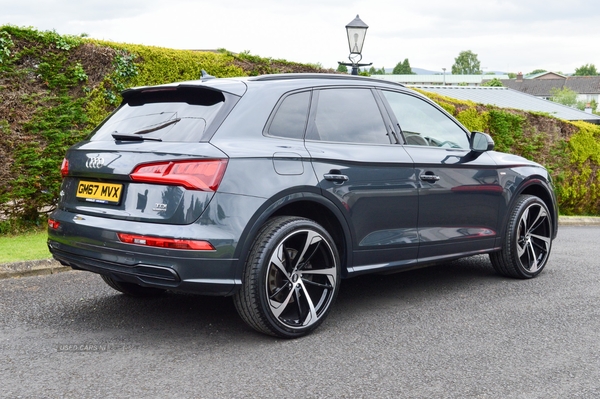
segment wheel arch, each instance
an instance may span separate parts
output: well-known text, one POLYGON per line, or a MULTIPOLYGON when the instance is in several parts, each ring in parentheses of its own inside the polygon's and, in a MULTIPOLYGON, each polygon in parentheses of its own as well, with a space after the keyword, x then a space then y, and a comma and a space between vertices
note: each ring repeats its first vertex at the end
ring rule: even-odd
POLYGON ((339 209, 330 201, 317 192, 311 190, 298 192, 286 190, 270 200, 254 214, 241 236, 235 254, 238 263, 236 267, 236 279, 241 279, 247 256, 262 226, 270 219, 277 216, 293 216, 302 217, 313 220, 327 230, 334 240, 340 260, 342 277, 346 277, 348 267, 351 263, 351 235, 347 220, 339 209))
MULTIPOLYGON (((511 210, 520 195, 532 195, 541 199, 545 204, 550 212, 550 216, 553 224, 553 234, 552 239, 556 238, 558 229, 558 206, 552 188, 548 182, 540 177, 533 177, 522 183, 511 199, 507 209, 511 210)), ((503 224, 503 231, 506 227, 506 219, 503 224)), ((505 220, 508 216, 509 212, 506 212, 505 220)))

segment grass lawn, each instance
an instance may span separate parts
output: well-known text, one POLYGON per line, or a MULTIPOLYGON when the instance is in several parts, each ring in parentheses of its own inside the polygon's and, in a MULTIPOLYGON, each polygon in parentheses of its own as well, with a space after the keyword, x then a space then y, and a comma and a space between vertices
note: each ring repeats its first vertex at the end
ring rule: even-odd
POLYGON ((0 264, 33 260, 37 260, 51 258, 51 256, 46 245, 47 235, 46 231, 42 231, 38 232, 12 236, 0 236, 0 264))

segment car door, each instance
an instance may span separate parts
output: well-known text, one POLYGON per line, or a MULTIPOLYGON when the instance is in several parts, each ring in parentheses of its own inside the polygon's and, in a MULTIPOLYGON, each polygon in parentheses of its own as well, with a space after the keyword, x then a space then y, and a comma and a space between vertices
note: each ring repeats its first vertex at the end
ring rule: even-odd
POLYGON ((404 148, 398 145, 394 130, 380 99, 372 89, 345 87, 314 90, 305 144, 311 156, 313 166, 323 194, 334 202, 345 216, 352 234, 352 264, 348 267, 350 274, 409 265, 416 261, 418 246, 417 223, 418 198, 416 177, 412 160, 404 148))
POLYGON ((418 258, 420 262, 433 261, 458 255, 464 255, 493 248, 498 229, 498 216, 503 190, 499 183, 498 170, 490 156, 486 152, 477 154, 470 151, 470 134, 452 118, 435 105, 417 96, 405 92, 382 90, 382 96, 401 130, 405 143, 404 147, 414 162, 419 189, 418 230, 420 245, 418 258))

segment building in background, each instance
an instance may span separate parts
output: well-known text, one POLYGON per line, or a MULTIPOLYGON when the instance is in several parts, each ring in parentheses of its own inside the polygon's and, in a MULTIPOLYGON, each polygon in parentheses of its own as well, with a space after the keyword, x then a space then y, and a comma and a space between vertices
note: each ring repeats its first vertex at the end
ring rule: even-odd
POLYGON ((448 97, 460 100, 468 100, 476 103, 493 105, 504 108, 510 108, 545 113, 560 119, 571 121, 583 121, 596 124, 600 124, 600 115, 589 113, 528 94, 512 89, 506 87, 462 86, 420 85, 414 85, 410 87, 418 88, 424 91, 435 93, 448 97))
POLYGON ((540 74, 525 76, 518 74, 516 79, 501 79, 502 84, 506 87, 543 99, 551 99, 553 90, 559 90, 566 88, 571 89, 577 93, 577 101, 588 103, 594 101, 600 106, 600 76, 566 76, 552 72, 546 72, 540 74))
POLYGON ((390 81, 407 85, 436 85, 459 86, 480 86, 487 81, 495 78, 502 81, 510 78, 508 75, 463 75, 441 74, 433 74, 427 75, 423 74, 401 75, 385 74, 387 75, 373 75, 370 77, 390 81))

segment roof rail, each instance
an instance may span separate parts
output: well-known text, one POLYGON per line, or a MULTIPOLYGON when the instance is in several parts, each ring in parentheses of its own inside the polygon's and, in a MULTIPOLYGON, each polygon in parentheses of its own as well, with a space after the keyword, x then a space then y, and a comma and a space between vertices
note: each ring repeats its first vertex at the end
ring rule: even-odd
POLYGON ((370 80, 369 77, 353 75, 343 74, 321 73, 283 73, 279 74, 273 74, 261 75, 249 78, 249 80, 261 81, 278 80, 284 80, 307 79, 342 79, 349 80, 347 79, 360 80, 370 80))
POLYGON ((317 79, 329 80, 333 79, 338 80, 347 80, 366 81, 370 82, 377 81, 378 85, 382 83, 397 86, 406 87, 405 85, 396 82, 385 80, 372 78, 372 77, 358 75, 323 73, 281 73, 279 74, 268 74, 250 77, 247 79, 250 81, 267 81, 290 80, 317 79))

